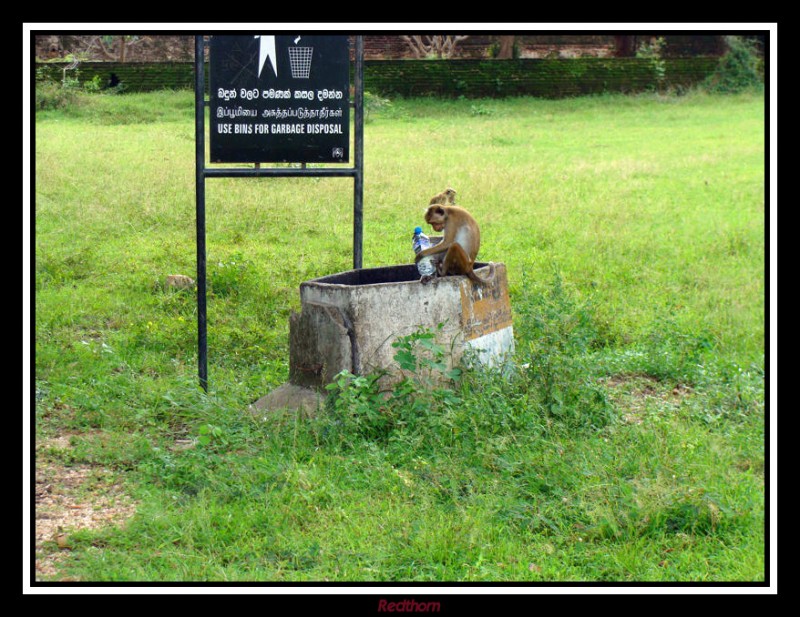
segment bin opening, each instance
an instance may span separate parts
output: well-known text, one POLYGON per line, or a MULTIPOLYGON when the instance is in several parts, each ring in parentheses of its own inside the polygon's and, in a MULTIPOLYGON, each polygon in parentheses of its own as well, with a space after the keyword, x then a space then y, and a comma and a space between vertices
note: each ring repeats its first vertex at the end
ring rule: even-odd
MULTIPOLYGON (((308 283, 354 286, 359 286, 390 283, 411 282, 418 281, 421 277, 415 265, 411 264, 348 271, 322 277, 308 283)), ((481 262, 475 262, 474 269, 485 267, 489 263, 481 262)))

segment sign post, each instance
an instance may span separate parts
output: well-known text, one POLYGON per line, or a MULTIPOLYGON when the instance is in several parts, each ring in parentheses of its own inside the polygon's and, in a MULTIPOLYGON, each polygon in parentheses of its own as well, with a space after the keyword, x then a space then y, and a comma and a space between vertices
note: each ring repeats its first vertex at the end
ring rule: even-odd
MULTIPOLYGON (((348 163, 350 159, 350 58, 348 36, 290 35, 253 35, 211 36, 209 46, 209 119, 210 163, 268 163, 281 162, 348 163)), ((198 371, 201 388, 208 390, 207 351, 205 212, 205 179, 217 177, 281 177, 296 176, 319 177, 354 177, 354 219, 353 268, 361 269, 363 252, 363 36, 356 36, 354 83, 354 163, 352 167, 210 167, 206 166, 204 36, 195 37, 195 95, 198 337, 198 371)))

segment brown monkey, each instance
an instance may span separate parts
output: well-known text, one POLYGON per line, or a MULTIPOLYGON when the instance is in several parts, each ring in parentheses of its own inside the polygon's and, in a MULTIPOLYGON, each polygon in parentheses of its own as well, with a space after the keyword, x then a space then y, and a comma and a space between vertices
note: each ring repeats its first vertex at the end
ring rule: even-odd
MULTIPOLYGON (((437 275, 442 276, 464 274, 474 282, 483 284, 491 282, 496 274, 494 264, 490 264, 490 272, 487 278, 479 277, 473 270, 474 264, 480 245, 480 232, 476 221, 468 211, 456 205, 444 205, 436 203, 428 207, 424 219, 438 232, 444 231, 441 242, 418 253, 416 260, 432 255, 437 263, 437 275)), ((427 282, 430 277, 423 277, 422 282, 427 282)))
POLYGON ((448 205, 455 205, 455 199, 456 191, 451 188, 447 188, 446 190, 438 194, 431 198, 429 205, 437 204, 448 205))

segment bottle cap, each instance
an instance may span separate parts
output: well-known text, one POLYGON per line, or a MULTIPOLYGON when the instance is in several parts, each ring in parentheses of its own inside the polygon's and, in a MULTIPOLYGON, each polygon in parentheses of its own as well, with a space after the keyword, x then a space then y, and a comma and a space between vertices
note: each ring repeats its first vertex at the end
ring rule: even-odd
POLYGON ((414 234, 417 235, 421 233, 422 233, 422 229, 420 226, 416 226, 414 230, 414 234))

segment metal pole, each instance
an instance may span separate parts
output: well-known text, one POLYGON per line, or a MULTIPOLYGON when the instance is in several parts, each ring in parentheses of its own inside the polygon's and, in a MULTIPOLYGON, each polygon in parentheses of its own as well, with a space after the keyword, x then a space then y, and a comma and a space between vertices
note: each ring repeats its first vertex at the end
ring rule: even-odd
POLYGON ((355 170, 354 183, 354 230, 353 263, 354 269, 361 269, 363 260, 363 65, 364 45, 363 36, 359 35, 356 39, 355 68, 354 74, 355 106, 355 134, 354 143, 355 155, 354 166, 355 170))
POLYGON ((204 37, 200 35, 195 37, 195 119, 196 141, 196 202, 197 288, 198 330, 198 372, 200 384, 204 391, 208 392, 207 341, 206 269, 206 235, 205 212, 205 116, 204 57, 204 37))

